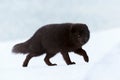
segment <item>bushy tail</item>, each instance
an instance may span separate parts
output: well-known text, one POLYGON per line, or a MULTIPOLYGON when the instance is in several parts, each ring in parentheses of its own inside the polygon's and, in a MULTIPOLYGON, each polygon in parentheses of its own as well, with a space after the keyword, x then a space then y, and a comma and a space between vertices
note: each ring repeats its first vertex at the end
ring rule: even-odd
POLYGON ((29 50, 29 43, 25 42, 24 43, 20 43, 15 45, 12 50, 13 53, 18 53, 27 54, 29 50))

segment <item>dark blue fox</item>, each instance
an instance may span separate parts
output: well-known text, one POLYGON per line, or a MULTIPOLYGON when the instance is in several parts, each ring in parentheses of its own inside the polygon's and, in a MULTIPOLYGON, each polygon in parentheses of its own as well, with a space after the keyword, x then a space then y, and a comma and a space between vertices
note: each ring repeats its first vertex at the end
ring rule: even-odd
POLYGON ((90 37, 90 33, 88 28, 86 24, 76 23, 63 23, 61 24, 49 24, 42 27, 35 32, 35 33, 31 38, 26 41, 22 43, 17 44, 13 47, 12 52, 17 53, 27 54, 25 61, 23 63, 23 67, 27 67, 28 64, 31 58, 34 57, 39 56, 43 54, 46 54, 46 57, 44 59, 45 63, 50 66, 53 66, 58 64, 53 64, 50 62, 50 58, 54 56, 59 52, 61 53, 67 65, 75 64, 75 62, 72 62, 70 59, 68 52, 75 52, 75 53, 80 55, 83 56, 84 59, 87 63, 89 60, 89 58, 86 52, 82 47, 85 43, 87 43, 90 37))

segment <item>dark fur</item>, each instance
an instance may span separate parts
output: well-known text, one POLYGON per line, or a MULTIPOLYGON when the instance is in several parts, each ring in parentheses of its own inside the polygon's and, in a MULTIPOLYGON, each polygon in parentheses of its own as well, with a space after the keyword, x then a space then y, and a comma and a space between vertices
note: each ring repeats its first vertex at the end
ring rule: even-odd
POLYGON ((70 58, 69 57, 68 52, 70 52, 72 51, 76 53, 77 54, 82 55, 85 61, 88 62, 89 60, 89 59, 85 51, 85 50, 82 49, 82 47, 89 39, 90 33, 86 24, 82 24, 78 23, 74 24, 70 23, 65 23, 63 24, 52 24, 46 25, 36 31, 36 32, 30 39, 23 43, 17 44, 14 46, 12 51, 15 53, 19 53, 28 54, 26 57, 26 58, 23 64, 23 67, 27 67, 28 64, 30 59, 33 57, 42 55, 42 54, 46 53, 46 56, 44 60, 45 61, 47 65, 52 66, 52 65, 56 65, 57 64, 52 64, 49 59, 55 55, 59 52, 61 52, 62 55, 65 61, 68 65, 73 64, 75 64, 75 62, 71 62, 70 58))

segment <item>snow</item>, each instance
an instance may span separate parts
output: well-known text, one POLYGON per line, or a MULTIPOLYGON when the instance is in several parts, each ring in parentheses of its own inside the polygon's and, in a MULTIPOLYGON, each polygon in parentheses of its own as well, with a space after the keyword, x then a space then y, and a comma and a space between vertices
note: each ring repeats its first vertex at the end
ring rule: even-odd
POLYGON ((87 77, 83 80, 119 80, 120 78, 120 73, 119 75, 120 69, 119 70, 120 62, 120 52, 119 47, 115 47, 117 48, 114 48, 111 50, 110 51, 107 55, 105 55, 103 59, 102 59, 96 64, 94 66, 89 72, 87 75, 87 77))
POLYGON ((83 47, 87 52, 89 56, 90 60, 90 62, 86 64, 82 57, 73 53, 70 53, 71 60, 76 62, 76 64, 74 65, 67 66, 64 61, 61 55, 59 54, 52 58, 51 61, 51 62, 59 64, 57 66, 53 66, 51 67, 46 65, 43 60, 45 56, 45 55, 31 59, 31 60, 27 68, 23 68, 22 65, 23 60, 25 59, 25 55, 16 55, 11 52, 13 45, 19 42, 26 40, 27 39, 21 40, 17 40, 4 42, 0 42, 0 53, 1 51, 0 60, 0 80, 119 80, 120 78, 119 74, 120 70, 119 68, 120 64, 120 48, 119 50, 120 44, 120 37, 118 37, 120 33, 120 28, 115 28, 113 29, 105 30, 97 32, 92 32, 91 35, 89 42, 83 47))

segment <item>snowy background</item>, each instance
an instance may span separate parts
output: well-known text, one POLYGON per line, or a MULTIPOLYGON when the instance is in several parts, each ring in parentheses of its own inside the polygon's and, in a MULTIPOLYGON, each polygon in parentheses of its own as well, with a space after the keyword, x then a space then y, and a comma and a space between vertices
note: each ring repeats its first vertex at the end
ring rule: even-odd
POLYGON ((120 15, 120 8, 119 10, 120 5, 120 1, 118 0, 68 0, 70 1, 66 0, 0 0, 0 37, 1 35, 0 41, 4 41, 18 39, 29 37, 40 27, 46 24, 52 23, 56 23, 73 22, 86 23, 89 27, 91 31, 100 30, 106 29, 114 27, 118 27, 120 18, 119 13, 120 15))
POLYGON ((0 0, 0 54, 1 52, 0 59, 0 80, 119 80, 120 78, 120 40, 119 33, 120 35, 120 26, 119 28, 120 22, 120 8, 119 10, 120 5, 120 1, 118 0, 65 0, 0 0), (74 22, 85 23, 88 25, 91 32, 91 37, 88 43, 83 47, 87 52, 89 56, 90 60, 90 62, 89 63, 85 63, 82 57, 73 53, 70 53, 71 60, 76 62, 76 65, 67 66, 63 60, 62 56, 59 54, 52 58, 51 62, 59 64, 57 65, 59 66, 50 67, 45 64, 43 60, 45 56, 45 55, 39 57, 33 58, 30 62, 28 67, 23 69, 22 64, 22 63, 26 56, 24 55, 16 55, 11 52, 11 50, 14 44, 24 41, 33 35, 34 32, 43 25, 51 23, 64 23, 67 22, 74 22))

